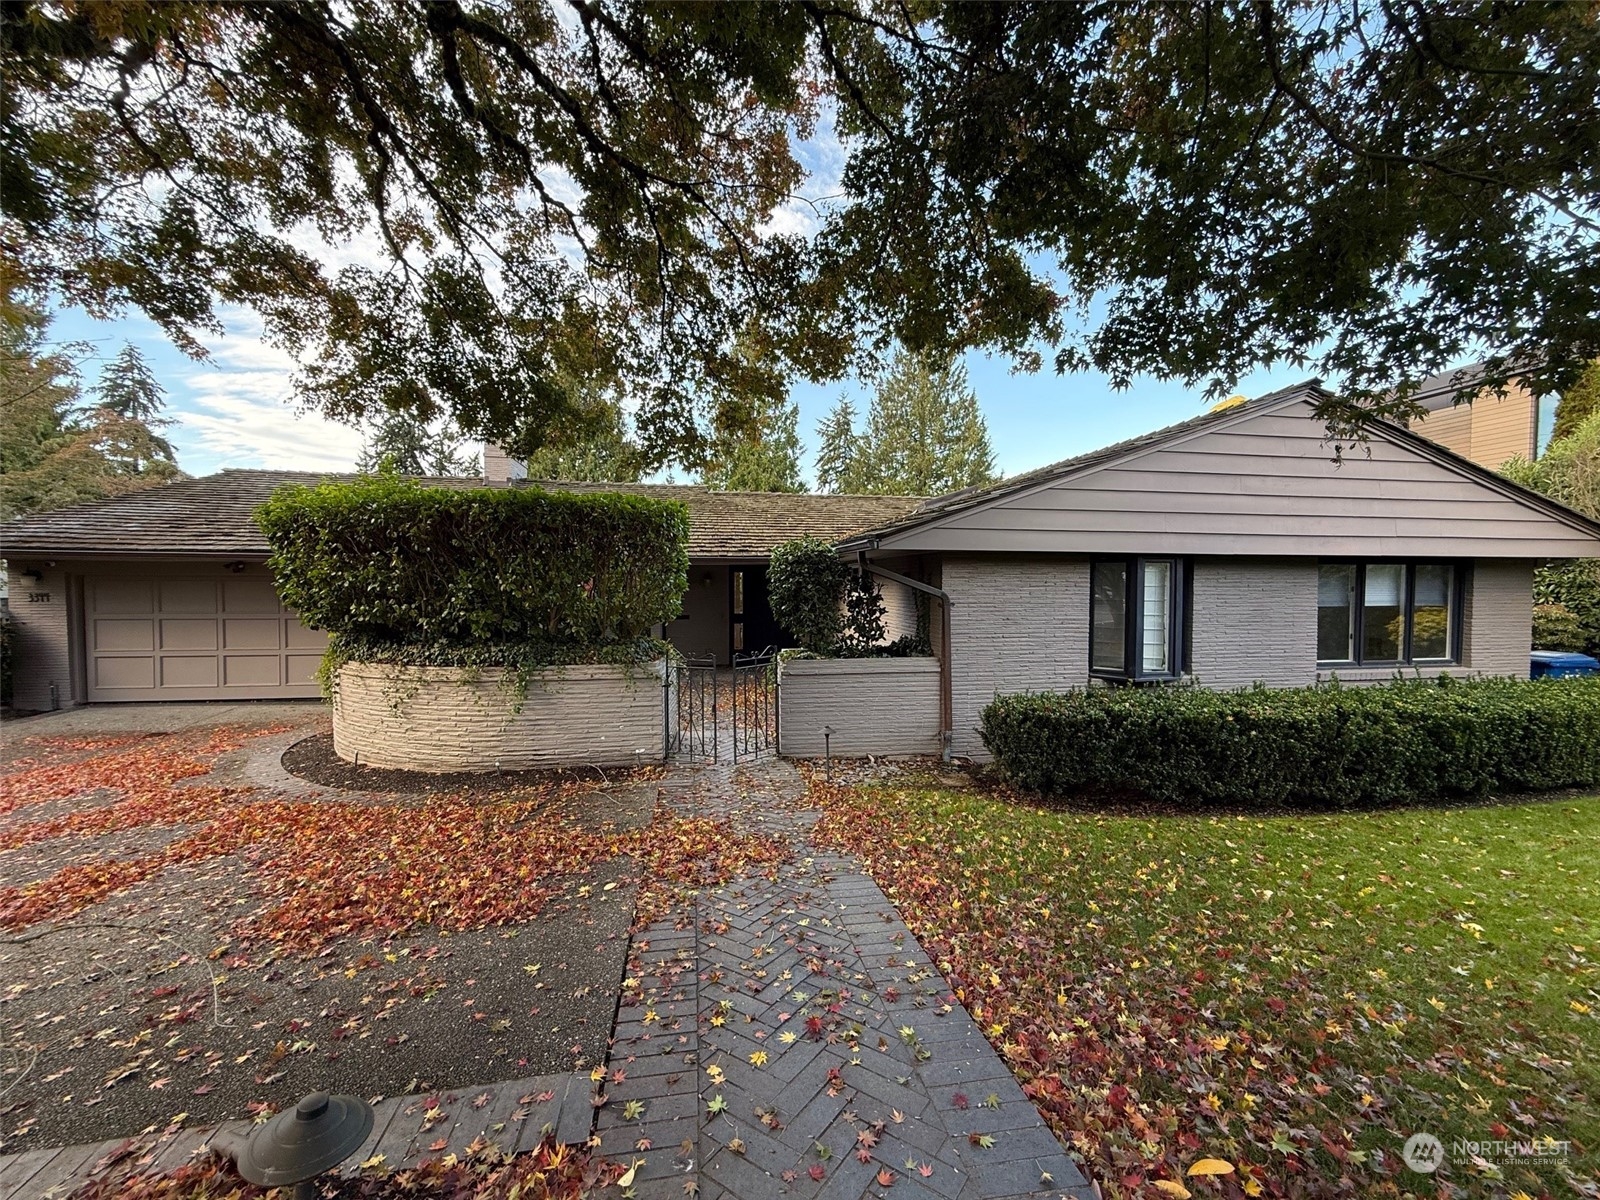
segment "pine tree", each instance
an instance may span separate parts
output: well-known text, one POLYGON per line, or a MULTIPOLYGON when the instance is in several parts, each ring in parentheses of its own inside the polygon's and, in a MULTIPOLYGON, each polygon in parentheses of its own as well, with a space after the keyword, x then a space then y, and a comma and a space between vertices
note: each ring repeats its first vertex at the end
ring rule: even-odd
POLYGON ((935 495, 993 482, 998 477, 985 421, 963 364, 956 357, 928 358, 901 350, 875 392, 865 433, 845 441, 846 418, 852 415, 843 403, 822 427, 823 451, 819 455, 819 478, 824 454, 828 456, 829 478, 838 484, 833 490, 859 491, 871 494, 935 495))
POLYGON ((753 440, 735 435, 720 443, 711 463, 702 474, 701 482, 716 490, 764 492, 800 492, 805 491, 800 472, 799 412, 797 403, 770 399, 757 405, 755 419, 757 434, 753 440))
POLYGON ((448 421, 435 431, 409 413, 395 412, 388 414, 377 423, 365 443, 357 463, 358 469, 366 473, 388 468, 404 475, 429 476, 470 476, 479 471, 477 456, 468 450, 458 430, 448 421))
POLYGON ((91 501, 164 482, 182 475, 171 459, 171 447, 141 419, 83 401, 76 367, 68 353, 47 343, 49 319, 43 312, 17 307, 17 321, 0 323, 0 518, 91 501))
POLYGON ((860 439, 855 430, 855 408, 847 397, 841 396, 836 406, 818 426, 819 446, 816 457, 816 483, 819 491, 831 493, 850 493, 862 490, 859 468, 861 462, 860 439))
POLYGON ((116 357, 103 366, 91 395, 93 407, 84 415, 97 432, 103 451, 125 474, 138 476, 151 462, 176 463, 172 443, 155 431, 172 423, 161 416, 165 403, 166 394, 138 348, 125 342, 116 357))

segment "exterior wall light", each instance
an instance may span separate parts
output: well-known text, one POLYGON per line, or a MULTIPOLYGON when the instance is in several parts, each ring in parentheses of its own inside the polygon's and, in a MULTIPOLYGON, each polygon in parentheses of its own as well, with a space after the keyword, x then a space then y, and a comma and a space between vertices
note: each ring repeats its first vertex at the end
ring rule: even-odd
POLYGON ((238 1173, 248 1182, 267 1187, 293 1186, 295 1200, 314 1200, 313 1179, 345 1161, 362 1145, 374 1126, 374 1110, 365 1100, 354 1095, 317 1093, 306 1096, 294 1109, 278 1114, 252 1135, 237 1158, 238 1173))

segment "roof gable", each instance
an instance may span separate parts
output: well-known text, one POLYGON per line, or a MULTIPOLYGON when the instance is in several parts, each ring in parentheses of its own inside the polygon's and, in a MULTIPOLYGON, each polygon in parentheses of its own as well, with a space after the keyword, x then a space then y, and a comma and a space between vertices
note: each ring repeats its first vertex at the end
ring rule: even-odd
POLYGON ((1600 552, 1600 526, 1394 426, 1374 423, 1369 441, 1336 461, 1314 407, 1323 392, 1302 387, 1207 416, 1009 481, 1000 488, 932 501, 905 520, 869 534, 882 548, 907 551, 1312 556, 1498 557, 1523 558, 1593 556, 1600 552))

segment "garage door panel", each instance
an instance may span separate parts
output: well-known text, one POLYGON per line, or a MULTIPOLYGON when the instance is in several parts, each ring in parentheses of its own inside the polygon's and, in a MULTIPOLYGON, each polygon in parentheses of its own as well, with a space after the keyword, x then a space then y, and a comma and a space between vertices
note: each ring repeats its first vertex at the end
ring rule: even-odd
POLYGON ((165 650, 202 651, 215 651, 219 649, 217 623, 214 618, 163 618, 160 622, 160 649, 165 650))
POLYGON ((94 663, 94 685, 100 689, 118 690, 135 689, 146 690, 155 687, 155 659, 148 657, 98 657, 94 663))
POLYGON ((223 623, 223 648, 227 650, 276 650, 281 648, 281 620, 274 618, 224 618, 223 623))
POLYGON ((278 613, 283 610, 270 583, 261 580, 241 579, 223 580, 223 612, 228 613, 278 613))
POLYGON ((269 582, 260 578, 219 577, 219 567, 203 566, 186 575, 92 578, 85 581, 85 639, 88 661, 88 698, 92 701, 312 698, 320 694, 316 674, 327 635, 301 626, 297 617, 280 603, 269 582))
POLYGON ((166 688, 217 687, 219 678, 217 658, 213 655, 201 656, 163 656, 160 660, 161 687, 166 688))
POLYGON ((161 613, 178 613, 215 614, 218 606, 218 590, 215 580, 160 580, 158 590, 161 613))
POLYGON ((92 607, 97 613, 153 613, 153 581, 112 579, 96 581, 93 586, 92 607))
POLYGON ((304 626, 297 619, 287 618, 285 622, 285 647, 291 649, 307 649, 320 651, 326 648, 329 636, 323 631, 304 626))
POLYGON ((222 659, 224 685, 231 687, 276 687, 281 683, 282 661, 280 655, 247 655, 225 654, 222 659))
POLYGON ((155 647, 153 621, 146 619, 97 619, 94 624, 94 645, 97 651, 124 652, 153 651, 155 647))

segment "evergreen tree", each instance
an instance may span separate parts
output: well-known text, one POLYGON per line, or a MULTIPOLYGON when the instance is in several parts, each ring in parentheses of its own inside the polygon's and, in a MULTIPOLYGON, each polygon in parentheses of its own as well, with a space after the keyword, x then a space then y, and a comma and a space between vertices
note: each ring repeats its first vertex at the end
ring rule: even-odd
POLYGON ((862 490, 859 468, 861 463, 860 438, 855 429, 855 408, 847 397, 841 396, 836 406, 818 426, 819 446, 816 457, 816 483, 819 491, 831 493, 854 493, 862 490))
POLYGON ((989 483, 998 478, 985 422, 963 365, 957 358, 922 356, 901 349, 880 383, 872 401, 865 433, 845 443, 843 429, 848 409, 837 409, 823 429, 824 451, 829 455, 830 477, 839 480, 840 489, 875 494, 936 495, 989 483), (839 445, 851 447, 841 469, 831 465, 840 458, 839 445))
POLYGON ((479 469, 477 456, 468 450, 458 430, 448 420, 435 431, 409 413, 393 412, 379 421, 366 441, 357 462, 358 470, 365 472, 390 469, 404 475, 429 476, 467 476, 477 474, 479 469))
POLYGON ((102 367, 97 383, 91 394, 93 407, 86 415, 90 422, 100 427, 105 453, 120 465, 124 473, 137 475, 150 460, 175 464, 175 453, 169 441, 154 431, 172 423, 161 416, 166 394, 138 348, 131 343, 124 343, 116 357, 102 367))
POLYGON ((17 307, 15 321, 0 323, 0 518, 96 500, 180 477, 169 447, 143 419, 99 405, 84 406, 76 366, 67 353, 48 344, 49 318, 39 311, 17 307))
POLYGON ((589 417, 565 438, 547 442, 523 458, 529 479, 593 482, 633 483, 642 479, 644 454, 630 436, 620 405, 614 399, 606 398, 586 406, 589 417))
POLYGON ((755 416, 756 434, 753 439, 742 435, 732 435, 718 444, 712 462, 701 475, 701 482, 717 490, 768 492, 801 492, 805 490, 800 473, 800 441, 798 433, 799 405, 788 401, 768 399, 757 403, 755 416))

